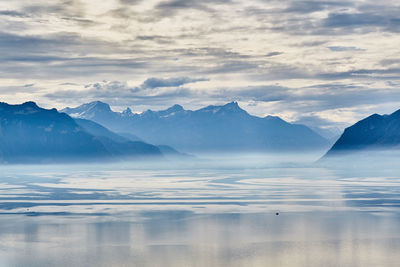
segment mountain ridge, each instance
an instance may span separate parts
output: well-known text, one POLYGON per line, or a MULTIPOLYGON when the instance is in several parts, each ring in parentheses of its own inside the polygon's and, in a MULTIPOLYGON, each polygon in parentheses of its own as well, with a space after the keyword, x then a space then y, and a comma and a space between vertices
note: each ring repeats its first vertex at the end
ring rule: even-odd
POLYGON ((327 158, 350 154, 357 152, 360 152, 374 150, 392 150, 400 147, 400 109, 390 114, 379 115, 375 113, 361 120, 349 127, 345 129, 343 133, 340 137, 323 158, 327 158))
MULTIPOLYGON (((0 104, 0 158, 1 162, 18 163, 30 162, 34 163, 47 162, 88 161, 116 159, 120 157, 155 156, 161 156, 161 152, 157 147, 141 142, 133 142, 122 139, 118 142, 109 137, 91 134, 66 113, 61 113, 54 109, 43 109, 34 102, 30 101, 22 104, 12 105, 2 102, 0 104)), ((102 126, 94 125, 98 128, 102 126)))
MULTIPOLYGON (((97 113, 90 113, 90 119, 107 127, 115 132, 124 132, 133 134, 150 143, 169 145, 179 150, 188 152, 205 151, 286 151, 324 149, 329 146, 328 141, 304 125, 291 124, 278 117, 269 116, 262 118, 251 115, 240 107, 238 103, 233 101, 223 105, 211 105, 195 110, 186 110, 181 106, 176 104, 166 109, 157 111, 149 110, 139 113, 126 114, 112 111, 107 114, 97 113)), ((67 108, 62 111, 84 119, 88 113, 82 112, 83 108, 89 104, 98 102, 93 102, 73 108, 67 108)))

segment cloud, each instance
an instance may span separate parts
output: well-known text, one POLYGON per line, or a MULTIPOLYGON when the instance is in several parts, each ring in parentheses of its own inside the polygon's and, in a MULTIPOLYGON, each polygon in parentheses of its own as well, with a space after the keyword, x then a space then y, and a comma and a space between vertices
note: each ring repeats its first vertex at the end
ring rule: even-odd
POLYGON ((271 52, 267 54, 266 53, 266 57, 271 57, 283 54, 282 52, 271 52))
POLYGON ((231 3, 231 0, 205 0, 201 1, 195 0, 166 0, 168 1, 163 1, 159 3, 155 6, 155 10, 158 11, 159 15, 167 17, 172 16, 181 11, 189 9, 194 9, 208 12, 212 12, 213 10, 212 6, 223 4, 227 4, 231 3))
POLYGON ((137 4, 143 1, 144 0, 118 0, 123 4, 129 4, 129 5, 133 4, 137 4))
POLYGON ((352 46, 329 46, 328 49, 334 52, 352 51, 366 51, 363 49, 352 46))
POLYGON ((0 10, 0 16, 8 16, 12 17, 21 18, 28 17, 27 14, 14 10, 0 10))
MULTIPOLYGON (((295 119, 301 116, 319 116, 325 119, 329 113, 346 114, 362 114, 375 108, 393 109, 400 105, 397 91, 399 82, 400 66, 398 54, 398 32, 400 28, 400 6, 393 0, 334 1, 290 0, 206 0, 202 1, 188 0, 118 0, 102 5, 93 0, 56 0, 52 1, 8 1, 5 9, 0 11, 0 79, 2 88, 0 97, 13 100, 10 90, 18 92, 17 99, 39 100, 49 106, 67 102, 100 99, 113 104, 158 105, 195 103, 199 105, 236 100, 252 105, 252 111, 258 114, 273 114, 295 119), (97 82, 105 80, 115 82, 97 82)), ((356 116, 345 115, 349 123, 356 116)))
POLYGON ((341 33, 346 33, 348 34, 353 32, 360 31, 364 33, 378 31, 399 32, 400 21, 400 17, 398 14, 394 15, 390 14, 368 13, 330 13, 328 17, 323 21, 323 28, 328 28, 336 30, 340 30, 341 33))
POLYGON ((208 81, 208 79, 201 78, 199 79, 194 79, 187 77, 170 78, 166 79, 160 78, 156 78, 152 77, 154 78, 149 78, 144 81, 140 87, 142 89, 152 89, 160 87, 177 87, 181 86, 185 84, 198 82, 201 81, 208 81))
POLYGON ((355 4, 350 1, 291 1, 288 7, 282 11, 285 12, 294 13, 307 14, 315 12, 327 10, 331 9, 335 7, 343 8, 352 6, 355 4))
MULTIPOLYGON (((128 99, 133 102, 138 101, 170 101, 177 98, 192 97, 196 95, 196 91, 181 86, 183 85, 203 81, 207 81, 207 79, 195 79, 187 77, 170 78, 166 79, 162 78, 153 78, 155 77, 146 79, 140 86, 129 86, 127 82, 115 81, 104 81, 85 85, 84 88, 78 88, 78 90, 65 90, 55 93, 49 93, 45 95, 47 98, 59 100, 64 99, 80 99, 84 98, 89 99, 97 99, 107 100, 105 99, 121 100, 128 99)), ((76 84, 68 84, 72 86, 76 84)))

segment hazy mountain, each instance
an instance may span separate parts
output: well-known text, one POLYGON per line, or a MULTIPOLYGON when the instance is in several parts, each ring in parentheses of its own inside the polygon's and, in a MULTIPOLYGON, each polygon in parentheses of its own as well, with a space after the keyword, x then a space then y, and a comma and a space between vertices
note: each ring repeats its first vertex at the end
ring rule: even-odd
POLYGON ((336 127, 330 128, 326 128, 318 127, 307 125, 307 127, 308 127, 315 132, 329 141, 330 144, 332 145, 338 140, 342 133, 342 132, 343 131, 336 127))
POLYGON ((344 132, 341 136, 328 152, 325 157, 336 156, 358 152, 374 150, 390 150, 400 148, 400 109, 390 115, 382 115, 374 114, 358 122, 350 127, 346 128, 344 132))
POLYGON ((121 132, 119 132, 118 135, 123 137, 129 140, 134 141, 144 141, 141 138, 131 133, 121 132))
POLYGON ((286 122, 278 117, 269 116, 262 118, 250 115, 244 110, 240 108, 235 101, 221 106, 210 106, 194 111, 184 109, 179 105, 175 105, 165 110, 157 111, 150 110, 137 114, 127 111, 121 113, 112 111, 107 104, 97 101, 74 108, 67 108, 62 110, 74 117, 91 119, 116 132, 127 132, 138 136, 149 143, 168 145, 182 151, 283 151, 313 150, 327 148, 328 141, 304 125, 291 124, 286 122))
POLYGON ((128 138, 126 138, 111 131, 101 125, 90 120, 85 119, 75 118, 75 122, 89 133, 95 136, 102 137, 106 137, 116 142, 124 142, 133 141, 128 138))
MULTIPOLYGON (((114 140, 115 136, 110 135, 110 133, 98 135, 90 133, 97 126, 83 127, 65 113, 60 113, 55 109, 48 110, 39 107, 33 102, 27 102, 20 105, 11 105, 4 103, 0 103, 0 157, 2 162, 47 162, 70 161, 108 159, 124 156, 161 155, 160 151, 157 147, 141 142, 133 142, 126 140, 114 140), (91 130, 85 130, 91 128, 91 130)), ((86 126, 91 123, 85 122, 86 126)))
POLYGON ((76 108, 66 108, 60 111, 66 113, 75 118, 80 118, 90 120, 101 124, 105 126, 115 132, 124 132, 125 127, 120 127, 129 121, 128 117, 129 118, 132 114, 128 108, 127 111, 120 113, 112 111, 109 105, 100 101, 95 101, 90 103, 84 104, 76 108))
POLYGON ((107 142, 103 139, 110 139, 107 141, 108 147, 120 147, 117 149, 120 153, 128 155, 134 153, 140 152, 145 153, 149 151, 155 150, 155 147, 157 147, 163 155, 170 156, 186 156, 173 148, 169 146, 163 145, 150 145, 144 142, 136 136, 132 134, 117 134, 109 130, 101 125, 90 120, 75 118, 75 120, 79 126, 80 126, 89 133, 95 136, 103 142, 107 142), (115 144, 111 145, 111 141, 115 142, 119 144, 118 146, 115 144), (131 148, 135 151, 130 151, 131 148))

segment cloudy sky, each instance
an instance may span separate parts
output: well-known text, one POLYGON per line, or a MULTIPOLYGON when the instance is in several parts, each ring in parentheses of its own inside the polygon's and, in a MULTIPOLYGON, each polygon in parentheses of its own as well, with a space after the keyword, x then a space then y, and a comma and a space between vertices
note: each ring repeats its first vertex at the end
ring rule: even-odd
POLYGON ((348 0, 344 1, 258 0, 87 0, 0 0, 0 101, 15 103, 33 100, 45 107, 58 107, 73 106, 94 100, 105 100, 117 111, 129 106, 135 111, 164 108, 178 103, 191 110, 206 105, 236 101, 253 115, 278 115, 289 121, 299 121, 310 125, 343 127, 371 113, 389 113, 400 108, 400 2, 396 0, 348 0))

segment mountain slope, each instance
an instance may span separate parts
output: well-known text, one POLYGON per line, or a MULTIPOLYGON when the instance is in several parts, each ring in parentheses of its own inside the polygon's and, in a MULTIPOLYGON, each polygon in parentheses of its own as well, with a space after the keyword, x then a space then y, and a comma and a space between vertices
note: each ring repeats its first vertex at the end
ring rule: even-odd
POLYGON ((152 154, 157 155, 161 154, 158 148, 152 146, 150 151, 143 149, 143 144, 138 145, 138 149, 134 150, 131 144, 127 146, 120 145, 108 137, 98 137, 90 133, 80 126, 71 117, 64 113, 60 113, 55 109, 48 110, 39 107, 33 102, 27 102, 20 105, 10 105, 6 103, 0 103, 0 160, 4 162, 58 162, 73 161, 107 159, 115 158, 119 156, 127 156, 126 150, 130 151, 130 155, 152 154))
POLYGON ((127 132, 139 136, 148 142, 156 144, 163 144, 171 146, 179 150, 191 152, 205 151, 209 152, 222 151, 292 151, 322 149, 327 148, 329 142, 304 125, 290 124, 279 118, 269 116, 262 118, 250 115, 235 102, 220 106, 210 106, 194 111, 186 110, 181 106, 175 105, 165 110, 157 111, 148 110, 140 114, 136 114, 129 112, 118 113, 104 107, 109 105, 99 102, 94 102, 74 108, 67 108, 62 110, 72 116, 91 119, 116 132, 127 132))
POLYGON ((101 125, 89 120, 83 119, 75 119, 78 125, 80 126, 89 133, 97 138, 112 154, 117 156, 152 155, 156 155, 162 153, 160 148, 156 146, 140 141, 131 140, 127 138, 121 136, 109 130, 101 125))
POLYGON ((374 114, 358 122, 350 127, 346 128, 343 134, 327 153, 325 157, 337 156, 345 154, 349 154, 355 152, 359 152, 373 150, 389 150, 399 148, 400 144, 400 109, 390 115, 382 115, 374 114))
POLYGON ((2 159, 9 162, 39 161, 49 159, 71 159, 75 157, 84 158, 100 158, 110 156, 110 153, 106 149, 102 143, 86 132, 76 124, 74 120, 65 114, 59 113, 55 109, 47 110, 40 108, 33 102, 27 102, 21 105, 9 105, 5 103, 0 103, 0 150, 2 154, 2 159))

